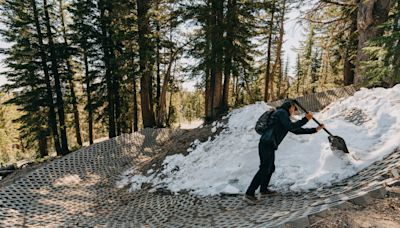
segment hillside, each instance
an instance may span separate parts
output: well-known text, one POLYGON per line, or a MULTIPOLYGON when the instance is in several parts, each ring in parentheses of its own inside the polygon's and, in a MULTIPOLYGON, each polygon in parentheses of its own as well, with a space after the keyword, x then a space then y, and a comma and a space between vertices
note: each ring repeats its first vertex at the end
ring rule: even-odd
MULTIPOLYGON (((377 88, 373 89, 363 89, 351 97, 334 102, 315 116, 326 125, 329 130, 342 137, 347 141, 351 156, 334 151, 330 149, 326 134, 322 130, 319 134, 298 136, 289 134, 280 146, 276 153, 276 170, 271 181, 272 188, 284 193, 305 191, 331 185, 355 174, 362 169, 392 153, 400 145, 400 84, 390 89, 377 88)), ((257 150, 259 137, 253 128, 258 117, 266 110, 271 108, 264 103, 257 103, 233 111, 226 117, 227 123, 215 123, 210 134, 218 129, 222 130, 219 135, 202 143, 198 140, 194 140, 187 154, 177 154, 166 157, 160 169, 151 168, 141 173, 136 169, 127 169, 118 185, 120 187, 129 184, 132 191, 140 189, 143 183, 156 189, 167 189, 173 192, 186 191, 198 195, 217 195, 223 193, 235 194, 244 192, 259 164, 258 152, 257 150)), ((305 127, 315 127, 315 123, 309 122, 305 127)))

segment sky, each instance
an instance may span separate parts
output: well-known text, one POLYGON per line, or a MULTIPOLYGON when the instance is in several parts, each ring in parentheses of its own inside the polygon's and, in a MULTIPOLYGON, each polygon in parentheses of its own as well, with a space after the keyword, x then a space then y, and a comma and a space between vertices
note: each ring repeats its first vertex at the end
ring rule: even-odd
MULTIPOLYGON (((3 63, 3 61, 5 57, 3 54, 0 54, 0 72, 4 72, 5 71, 5 67, 3 63)), ((9 44, 3 41, 3 39, 1 35, 0 36, 0 48, 4 48, 9 47, 9 44)), ((6 83, 7 81, 3 75, 0 75, 0 86, 6 83)), ((0 28, 3 29, 4 29, 4 27, 0 22, 0 28)))
MULTIPOLYGON (((283 48, 284 52, 282 59, 285 61, 288 60, 289 62, 289 75, 293 75, 296 59, 296 53, 295 49, 299 47, 301 41, 304 37, 303 28, 297 23, 299 14, 300 14, 298 9, 292 9, 288 14, 286 23, 285 24, 285 32, 283 48)), ((195 81, 188 81, 183 84, 183 88, 193 91, 196 83, 195 81)), ((0 54, 0 72, 5 72, 5 67, 3 63, 2 63, 5 57, 4 55, 0 54)), ((0 35, 0 48, 4 48, 9 47, 9 44, 4 41, 0 35)), ((0 75, 0 86, 6 83, 7 81, 4 76, 0 75)), ((0 24, 0 28, 4 28, 3 25, 0 24)))
POLYGON ((296 58, 297 54, 296 53, 296 49, 300 47, 300 43, 305 37, 302 26, 298 23, 298 18, 300 14, 300 10, 296 9, 292 9, 288 14, 286 24, 285 22, 284 29, 285 31, 283 48, 284 52, 284 56, 283 56, 282 60, 286 61, 287 59, 289 62, 289 74, 293 76, 295 69, 296 58))

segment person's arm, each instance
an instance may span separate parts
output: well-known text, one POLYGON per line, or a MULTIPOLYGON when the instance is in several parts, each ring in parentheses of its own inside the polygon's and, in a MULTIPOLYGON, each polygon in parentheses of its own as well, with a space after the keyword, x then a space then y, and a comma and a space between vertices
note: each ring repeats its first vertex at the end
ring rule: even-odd
POLYGON ((317 129, 315 128, 299 128, 297 129, 291 130, 291 132, 297 135, 302 134, 312 134, 317 132, 317 129))
POLYGON ((302 134, 311 134, 316 133, 322 129, 326 127, 325 126, 323 123, 322 125, 315 128, 300 128, 292 130, 290 131, 293 133, 297 135, 302 134))
POLYGON ((301 128, 304 125, 308 122, 308 119, 305 117, 302 118, 302 119, 295 122, 294 123, 290 121, 289 114, 285 111, 278 111, 277 114, 277 116, 279 120, 285 128, 289 131, 290 131, 301 128))

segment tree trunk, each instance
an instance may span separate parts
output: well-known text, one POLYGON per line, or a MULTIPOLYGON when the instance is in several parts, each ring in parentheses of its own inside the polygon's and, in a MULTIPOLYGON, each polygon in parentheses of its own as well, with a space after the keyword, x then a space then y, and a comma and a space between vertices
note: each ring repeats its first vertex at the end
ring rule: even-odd
POLYGON ((133 81, 133 97, 134 101, 133 106, 133 130, 134 132, 138 131, 138 110, 137 93, 136 77, 134 74, 133 81))
POLYGON ((236 0, 228 0, 227 23, 226 30, 227 30, 226 34, 225 51, 225 59, 223 92, 221 110, 222 113, 226 113, 228 111, 229 105, 229 92, 231 73, 232 69, 233 47, 234 26, 236 25, 236 19, 237 15, 236 10, 236 0))
MULTIPOLYGON (((205 41, 206 39, 205 56, 206 65, 205 74, 205 122, 207 123, 212 121, 212 103, 213 105, 212 96, 212 88, 211 83, 212 85, 211 70, 211 37, 210 28, 212 25, 212 19, 210 14, 206 19, 206 24, 205 41)), ((211 10, 211 0, 207 0, 207 6, 209 10, 208 12, 212 11, 211 10)))
POLYGON ((172 64, 174 60, 173 58, 172 49, 171 51, 170 58, 170 62, 168 65, 167 71, 166 72, 164 76, 163 83, 160 96, 158 111, 157 116, 157 127, 161 128, 165 127, 166 113, 166 99, 167 87, 170 79, 172 64))
POLYGON ((306 75, 303 75, 302 80, 302 86, 301 84, 302 88, 302 95, 306 95, 307 93, 305 83, 306 79, 305 81, 306 77, 306 75))
MULTIPOLYGON (((71 77, 68 79, 70 86, 70 90, 72 101, 74 118, 75 132, 77 142, 81 147, 82 145, 82 140, 81 136, 80 123, 79 118, 80 120, 79 113, 77 103, 77 99, 75 94, 74 83, 71 77)), ((69 63, 67 67, 70 68, 69 63)))
POLYGON ((343 71, 344 79, 344 84, 345 86, 350 85, 354 83, 355 66, 354 62, 356 61, 355 59, 355 55, 354 55, 357 49, 357 11, 353 10, 355 11, 351 14, 351 24, 349 38, 344 58, 344 73, 343 71))
POLYGON ((209 64, 208 62, 206 66, 205 79, 205 121, 206 123, 211 122, 212 110, 212 99, 211 94, 212 96, 211 89, 211 76, 209 64))
POLYGON ((113 40, 114 34, 113 28, 109 28, 109 34, 108 38, 109 42, 109 47, 110 57, 111 63, 110 61, 112 84, 112 90, 114 101, 114 110, 116 129, 116 136, 121 135, 124 121, 126 121, 121 118, 121 109, 123 104, 123 100, 120 95, 120 89, 121 73, 119 70, 119 66, 116 57, 118 50, 121 56, 123 53, 121 46, 123 44, 116 43, 115 44, 113 40))
POLYGON ((269 88, 270 82, 271 80, 273 85, 273 79, 271 79, 270 69, 271 59, 271 50, 272 42, 273 26, 274 20, 275 6, 276 0, 274 0, 272 1, 271 12, 271 18, 269 28, 268 40, 267 59, 267 63, 265 81, 265 88, 264 101, 267 102, 269 101, 269 88))
POLYGON ((60 76, 58 70, 57 58, 53 40, 53 36, 51 30, 51 25, 48 10, 47 0, 43 0, 43 4, 45 16, 45 22, 47 31, 47 35, 49 46, 51 65, 51 69, 54 76, 54 80, 56 96, 56 101, 58 114, 59 118, 58 118, 60 126, 62 153, 64 155, 68 154, 69 152, 67 137, 67 131, 65 121, 64 101, 63 100, 62 88, 60 76))
POLYGON ((171 127, 171 118, 174 111, 172 110, 174 110, 172 104, 173 106, 172 102, 173 98, 173 91, 171 91, 170 95, 168 113, 166 121, 166 125, 167 127, 171 127))
POLYGON ((167 70, 164 76, 163 83, 160 96, 158 113, 157 114, 157 127, 161 127, 159 128, 165 127, 166 119, 166 100, 167 88, 171 78, 171 72, 172 66, 176 59, 176 57, 181 48, 178 49, 174 51, 171 49, 170 57, 170 61, 168 65, 167 70))
POLYGON ((115 112, 114 108, 115 106, 114 102, 113 89, 113 83, 111 69, 111 65, 110 60, 111 60, 109 47, 110 45, 108 41, 107 29, 107 25, 105 13, 106 7, 104 3, 104 0, 100 0, 98 6, 100 11, 101 31, 101 40, 103 52, 103 61, 105 65, 105 73, 107 92, 107 99, 108 105, 107 103, 108 121, 108 134, 110 139, 116 136, 116 127, 115 112))
POLYGON ((240 89, 239 77, 237 75, 235 76, 234 77, 235 84, 234 86, 235 90, 234 95, 235 93, 235 106, 238 106, 239 105, 239 101, 240 89))
MULTIPOLYGON (((77 99, 75 93, 73 78, 73 73, 70 61, 70 60, 69 56, 66 63, 67 64, 68 78, 68 82, 70 86, 70 90, 72 101, 74 118, 75 132, 78 145, 82 146, 81 130, 80 129, 79 113, 77 105, 77 99)), ((62 30, 64 42, 66 47, 70 47, 69 46, 66 34, 66 29, 64 19, 64 17, 63 0, 59 0, 60 12, 62 30)))
POLYGON ((90 145, 93 144, 93 137, 94 139, 93 132, 93 110, 91 94, 91 77, 89 71, 88 57, 87 56, 86 50, 83 50, 83 54, 85 69, 85 75, 86 91, 87 101, 88 121, 89 139, 90 145))
POLYGON ((282 76, 283 78, 282 72, 282 68, 281 59, 279 62, 279 71, 277 89, 276 98, 280 99, 281 92, 282 82, 282 76))
POLYGON ((53 93, 49 71, 47 64, 47 57, 45 53, 45 48, 43 42, 43 35, 41 31, 41 27, 40 26, 38 13, 35 0, 31 0, 34 16, 35 23, 35 27, 37 32, 38 39, 42 66, 45 78, 46 90, 47 105, 49 106, 48 119, 48 123, 52 131, 54 146, 56 150, 57 155, 62 155, 62 151, 59 138, 57 122, 56 117, 55 106, 53 102, 53 93))
POLYGON ((122 131, 123 131, 122 127, 123 123, 124 120, 122 120, 121 115, 121 104, 123 104, 123 100, 120 96, 119 94, 120 88, 120 76, 116 76, 119 74, 115 71, 113 71, 114 73, 113 87, 114 97, 114 102, 115 106, 114 108, 115 112, 116 126, 116 135, 121 135, 122 131))
MULTIPOLYGON (((157 69, 156 76, 156 101, 159 102, 160 101, 161 87, 161 82, 160 67, 161 63, 160 62, 160 42, 161 44, 160 35, 160 26, 158 21, 156 21, 156 34, 157 32, 156 41, 156 65, 157 69)), ((156 109, 159 109, 160 105, 158 102, 156 109)), ((157 4, 157 9, 158 7, 158 2, 157 4)))
POLYGON ((47 138, 48 137, 40 137, 38 141, 39 153, 40 158, 44 158, 44 157, 48 156, 47 138))
MULTIPOLYGON (((283 0, 282 5, 282 11, 279 19, 280 21, 279 36, 278 45, 276 51, 276 58, 271 74, 272 78, 271 89, 270 96, 271 94, 271 100, 273 100, 275 99, 274 94, 274 83, 273 78, 275 77, 276 69, 277 67, 281 65, 281 56, 282 48, 284 33, 284 25, 286 6, 286 0, 283 0)), ((281 76, 279 79, 279 83, 278 87, 280 87, 281 80, 281 76)), ((280 90, 280 88, 277 89, 280 90)))
POLYGON ((248 81, 245 79, 244 80, 245 85, 244 83, 244 85, 249 95, 250 101, 250 103, 254 103, 255 101, 255 97, 252 91, 248 81))
POLYGON ((223 55, 223 44, 224 40, 223 35, 223 8, 224 0, 212 0, 212 28, 211 41, 211 77, 212 109, 212 113, 211 117, 212 121, 216 120, 221 114, 222 92, 222 77, 223 55))
POLYGON ((362 0, 358 5, 357 25, 358 33, 358 42, 357 59, 356 74, 354 80, 355 84, 359 85, 366 84, 367 79, 364 75, 365 73, 361 66, 361 62, 368 60, 369 56, 363 52, 363 48, 367 46, 367 41, 373 38, 381 36, 385 30, 380 26, 387 21, 392 2, 391 0, 362 0))
POLYGON ((312 90, 311 91, 312 93, 316 93, 317 91, 317 85, 318 77, 317 72, 319 69, 319 61, 320 63, 319 54, 317 50, 314 54, 314 55, 311 62, 311 86, 312 90))
POLYGON ((132 46, 131 48, 131 64, 132 68, 131 72, 132 74, 133 92, 133 131, 136 132, 138 131, 138 111, 137 94, 137 89, 136 76, 134 66, 135 66, 134 61, 134 55, 133 57, 134 50, 132 46))
POLYGON ((284 75, 285 75, 284 81, 285 85, 284 87, 285 87, 284 91, 280 94, 280 99, 287 98, 288 98, 288 91, 290 87, 289 77, 288 75, 289 59, 287 59, 285 66, 285 71, 284 75))
MULTIPOLYGON (((395 51, 392 55, 393 55, 392 63, 394 70, 393 68, 393 73, 392 78, 389 83, 390 83, 389 86, 392 87, 397 83, 400 81, 400 53, 399 51, 395 51)), ((393 26, 392 33, 399 33, 400 29, 399 22, 400 24, 400 2, 398 2, 397 5, 396 10, 397 12, 394 17, 394 21, 393 26)), ((397 35, 397 40, 392 44, 398 45, 396 46, 400 45, 400 37, 398 36, 397 35)))
POLYGON ((139 38, 138 41, 139 47, 140 67, 140 71, 142 75, 140 81, 141 93, 141 105, 143 124, 144 128, 153 127, 155 126, 155 121, 153 108, 152 95, 152 68, 151 53, 153 49, 150 38, 149 37, 151 33, 149 21, 149 17, 148 13, 152 0, 137 0, 137 8, 138 20, 137 18, 139 38))

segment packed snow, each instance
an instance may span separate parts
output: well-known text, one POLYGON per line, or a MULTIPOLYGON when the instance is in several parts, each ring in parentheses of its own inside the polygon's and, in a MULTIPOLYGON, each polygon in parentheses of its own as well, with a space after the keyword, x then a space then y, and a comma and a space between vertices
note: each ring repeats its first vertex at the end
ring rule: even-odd
MULTIPOLYGON (((305 191, 323 186, 328 186, 345 178, 352 176, 375 161, 380 160, 395 150, 400 144, 400 84, 390 89, 377 88, 373 89, 362 89, 352 96, 333 103, 320 112, 314 114, 333 134, 344 138, 352 156, 347 155, 330 149, 327 134, 323 131, 310 135, 296 135, 289 133, 276 151, 275 170, 270 183, 271 188, 282 192, 293 191, 305 191)), ((261 114, 270 108, 265 103, 261 102, 234 110, 229 115, 229 120, 223 131, 214 139, 201 143, 197 139, 192 145, 187 156, 180 154, 169 156, 164 160, 162 172, 149 172, 145 175, 140 174, 134 169, 126 171, 117 185, 122 186, 129 184, 132 191, 136 190, 141 188, 142 183, 151 183, 154 188, 167 188, 174 192, 187 190, 193 194, 204 195, 214 195, 222 193, 244 193, 259 166, 258 144, 260 136, 254 131, 255 123, 261 114)), ((311 121, 303 127, 316 127, 316 124, 311 121)), ((213 126, 221 127, 219 123, 213 126)))

